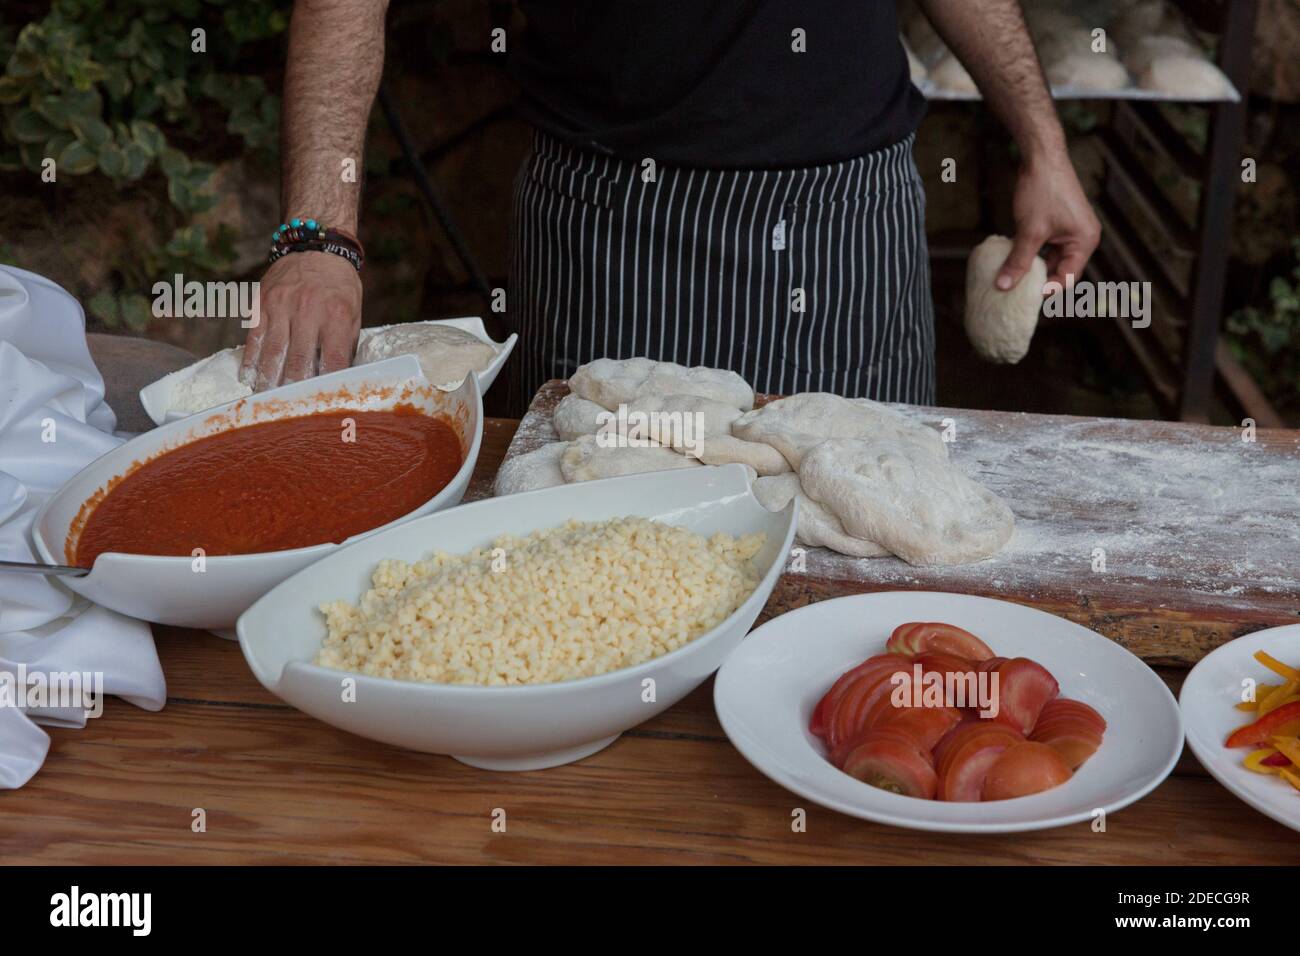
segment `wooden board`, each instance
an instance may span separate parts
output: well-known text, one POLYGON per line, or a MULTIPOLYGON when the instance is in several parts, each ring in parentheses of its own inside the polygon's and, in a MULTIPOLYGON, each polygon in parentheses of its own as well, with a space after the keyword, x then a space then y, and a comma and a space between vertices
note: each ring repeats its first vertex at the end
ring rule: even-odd
MULTIPOLYGON (((801 571, 786 572, 765 612, 772 615, 831 597, 882 590, 940 590, 985 595, 1037 606, 1100 631, 1149 661, 1187 667, 1226 641, 1261 628, 1300 622, 1300 431, 1261 430, 1248 442, 1239 429, 1171 423, 895 406, 903 415, 950 430, 953 461, 1008 502, 1017 517, 1017 530, 1005 550, 987 561, 953 568, 915 568, 895 558, 853 559, 822 549, 808 549, 801 571)), ((540 389, 507 451, 507 460, 556 439, 550 417, 568 386, 556 380, 540 389)))

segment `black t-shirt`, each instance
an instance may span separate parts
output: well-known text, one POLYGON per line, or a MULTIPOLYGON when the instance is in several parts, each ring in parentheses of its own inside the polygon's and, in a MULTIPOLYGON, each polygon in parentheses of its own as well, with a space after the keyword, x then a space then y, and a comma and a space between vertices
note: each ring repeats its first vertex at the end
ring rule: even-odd
POLYGON ((792 168, 842 161, 894 144, 915 130, 924 111, 924 99, 910 82, 906 56, 900 43, 894 0, 518 0, 529 26, 510 56, 512 73, 521 85, 525 115, 533 124, 571 143, 632 159, 651 157, 664 164, 720 168, 792 168))

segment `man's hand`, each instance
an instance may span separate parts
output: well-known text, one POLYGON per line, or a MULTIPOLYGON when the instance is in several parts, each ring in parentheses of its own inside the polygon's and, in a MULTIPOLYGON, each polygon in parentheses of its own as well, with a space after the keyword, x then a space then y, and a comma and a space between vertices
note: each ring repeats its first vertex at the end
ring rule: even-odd
MULTIPOLYGON (((363 168, 365 129, 383 68, 386 0, 295 0, 289 31, 281 125, 281 202, 283 219, 310 217, 356 237, 360 192, 360 179, 347 171, 363 168)), ((346 259, 326 252, 296 252, 284 256, 269 266, 261 282, 260 322, 247 336, 241 379, 258 391, 349 366, 361 322, 362 285, 355 269, 346 259)))
POLYGON ((1016 225, 1013 251, 997 277, 996 286, 1005 291, 1017 285, 1043 246, 1051 246, 1047 256, 1050 281, 1058 281, 1065 287, 1079 277, 1100 239, 1100 225, 1084 194, 1068 155, 1065 139, 1054 104, 1026 26, 1018 0, 919 0, 921 9, 975 79, 989 108, 1007 127, 1025 157, 1015 195, 1013 212, 1016 225))
POLYGON ((1099 244, 1101 233, 1100 224, 1083 190, 1067 153, 1062 149, 1056 156, 1027 160, 1021 168, 1014 197, 1013 212, 1016 228, 1013 248, 996 281, 997 288, 1007 291, 1017 286, 1029 270, 1034 258, 1046 244, 1049 248, 1046 258, 1050 283, 1059 283, 1062 288, 1071 289, 1099 244))
POLYGON ((325 252, 303 252, 287 255, 269 266, 260 284, 260 321, 248 334, 239 378, 258 391, 349 367, 361 322, 362 285, 356 269, 344 258, 325 252))

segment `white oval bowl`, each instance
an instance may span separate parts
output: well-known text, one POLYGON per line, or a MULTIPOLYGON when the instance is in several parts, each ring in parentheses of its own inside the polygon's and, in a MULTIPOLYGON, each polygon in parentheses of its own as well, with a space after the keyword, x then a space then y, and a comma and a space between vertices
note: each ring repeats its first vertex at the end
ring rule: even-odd
POLYGON ((1185 680, 1179 698, 1189 747, 1208 772, 1233 794, 1258 811, 1289 828, 1300 832, 1300 794, 1284 780, 1276 776, 1253 773, 1242 765, 1251 748, 1228 749, 1223 744, 1231 732, 1252 719, 1250 714, 1236 710, 1234 705, 1242 700, 1243 680, 1253 678, 1259 683, 1277 683, 1282 680, 1252 658, 1261 649, 1291 667, 1300 664, 1300 623, 1262 630, 1236 639, 1216 649, 1197 663, 1185 680))
MULTIPOLYGON (((464 462, 450 483, 420 507, 392 522, 347 540, 351 541, 460 502, 469 483, 481 445, 483 425, 481 398, 474 375, 469 376, 458 390, 447 392, 427 385, 413 356, 400 356, 386 361, 349 369, 250 396, 147 432, 93 461, 46 502, 35 518, 32 535, 40 559, 51 563, 68 564, 65 545, 84 501, 135 464, 201 437, 251 423, 338 409, 382 410, 403 402, 449 418, 460 435, 464 462)), ((110 552, 98 556, 89 576, 60 578, 70 589, 112 610, 151 622, 212 630, 230 629, 243 611, 268 590, 293 573, 348 543, 342 542, 264 553, 207 557, 202 574, 195 571, 190 557, 142 555, 110 552)))
POLYGON ((745 468, 733 465, 720 468, 703 467, 580 483, 472 503, 375 534, 337 551, 274 588, 240 617, 237 627, 241 649, 258 680, 278 697, 325 722, 358 735, 418 751, 451 755, 466 763, 491 770, 531 770, 568 763, 603 749, 624 731, 664 711, 702 683, 740 643, 764 605, 782 571, 794 536, 795 508, 771 514, 753 498, 745 468), (603 675, 547 684, 496 687, 426 683, 367 676, 322 667, 312 663, 327 633, 319 604, 342 598, 355 603, 370 586, 371 573, 383 558, 416 561, 437 550, 460 554, 486 545, 502 534, 523 535, 573 519, 595 521, 635 515, 667 522, 707 535, 720 531, 735 535, 764 532, 768 539, 755 559, 762 580, 754 592, 723 624, 664 656, 603 675), (355 701, 344 702, 344 679, 355 681, 355 701), (654 680, 654 701, 645 701, 646 680, 654 680))
POLYGON ((900 827, 943 832, 986 833, 1028 831, 1091 820, 1098 810, 1110 813, 1136 801, 1156 787, 1172 770, 1182 750, 1182 726, 1177 704, 1164 682, 1141 660, 1117 644, 1080 625, 1030 607, 978 596, 917 591, 864 594, 812 604, 776 618, 757 629, 719 671, 714 690, 716 712, 731 741, 756 768, 780 785, 816 803, 851 816, 900 827), (854 779, 829 763, 822 743, 807 730, 814 706, 839 675, 882 649, 896 626, 911 621, 942 621, 960 626, 983 638, 998 656, 1034 658, 1057 678, 1062 696, 1078 699, 1096 708, 1108 723, 1103 746, 1064 784, 1046 792, 1011 800, 965 803, 921 799, 887 792, 854 779))
MULTIPOLYGON (((201 365, 208 361, 210 356, 160 378, 141 389, 138 394, 143 408, 156 425, 182 420, 196 414, 209 414, 212 409, 194 413, 169 410, 173 393, 180 383, 193 376, 201 365)), ((476 316, 431 321, 413 324, 445 325, 460 329, 491 345, 498 351, 489 366, 478 374, 480 392, 485 394, 494 382, 517 342, 518 334, 511 334, 505 342, 497 342, 490 337, 481 318, 476 316)), ((358 347, 369 337, 394 325, 360 329, 358 347)), ((228 353, 234 349, 219 350, 228 353)))

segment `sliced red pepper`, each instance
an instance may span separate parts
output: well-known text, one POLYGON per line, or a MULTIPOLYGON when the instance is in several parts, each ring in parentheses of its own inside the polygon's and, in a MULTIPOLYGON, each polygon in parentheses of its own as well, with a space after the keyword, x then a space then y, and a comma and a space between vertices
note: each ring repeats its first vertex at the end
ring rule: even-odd
POLYGON ((1277 708, 1253 723, 1239 728, 1230 735, 1226 742, 1226 746, 1232 748, 1267 744, 1272 736, 1291 736, 1300 735, 1300 701, 1296 701, 1277 708))

